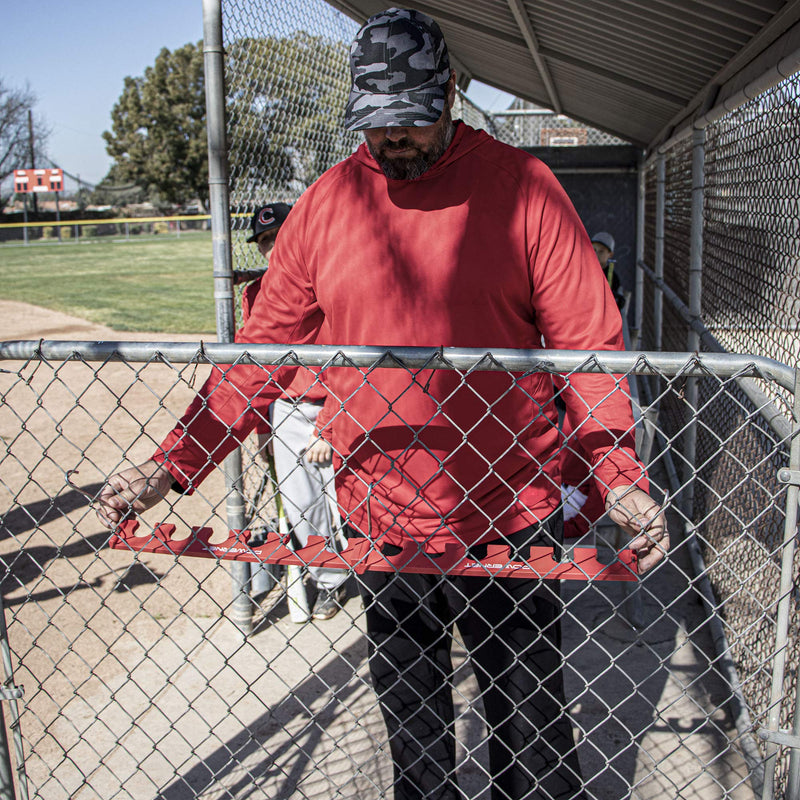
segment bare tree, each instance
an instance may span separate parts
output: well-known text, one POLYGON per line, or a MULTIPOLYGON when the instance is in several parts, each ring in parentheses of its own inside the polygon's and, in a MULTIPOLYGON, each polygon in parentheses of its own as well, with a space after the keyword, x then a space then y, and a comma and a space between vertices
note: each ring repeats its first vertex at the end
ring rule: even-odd
MULTIPOLYGON (((11 88, 0 76, 0 184, 16 169, 29 168, 33 166, 31 162, 31 134, 29 124, 29 116, 33 111, 37 101, 35 94, 27 87, 23 89, 11 88)), ((41 119, 33 116, 34 159, 43 155, 45 145, 50 132, 41 119)))

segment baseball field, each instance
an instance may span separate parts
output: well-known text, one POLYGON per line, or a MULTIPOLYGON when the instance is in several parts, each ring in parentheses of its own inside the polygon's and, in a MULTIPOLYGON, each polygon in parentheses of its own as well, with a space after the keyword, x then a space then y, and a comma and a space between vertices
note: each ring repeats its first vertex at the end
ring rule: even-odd
POLYGON ((172 333, 213 333, 215 329, 213 289, 211 232, 191 231, 182 234, 180 238, 169 236, 122 239, 95 239, 77 244, 73 242, 0 246, 0 297, 5 300, 23 302, 74 316, 115 330, 172 333))

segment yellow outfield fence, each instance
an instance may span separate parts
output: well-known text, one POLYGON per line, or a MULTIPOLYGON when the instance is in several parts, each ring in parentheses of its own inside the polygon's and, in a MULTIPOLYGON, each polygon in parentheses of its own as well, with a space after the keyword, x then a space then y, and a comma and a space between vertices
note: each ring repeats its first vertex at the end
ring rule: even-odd
POLYGON ((190 230, 202 229, 207 231, 210 227, 210 214, 197 215, 148 216, 144 217, 111 217, 91 219, 77 219, 41 220, 5 223, 0 223, 0 242, 11 242, 29 244, 31 240, 38 242, 51 240, 58 243, 64 240, 78 240, 89 237, 122 236, 127 239, 132 235, 149 234, 173 234, 177 237, 190 230))
POLYGON ((0 229, 31 228, 54 226, 78 226, 108 224, 138 224, 163 222, 206 221, 210 220, 210 215, 183 215, 181 216, 122 217, 89 219, 79 220, 52 220, 28 222, 0 223, 0 229))

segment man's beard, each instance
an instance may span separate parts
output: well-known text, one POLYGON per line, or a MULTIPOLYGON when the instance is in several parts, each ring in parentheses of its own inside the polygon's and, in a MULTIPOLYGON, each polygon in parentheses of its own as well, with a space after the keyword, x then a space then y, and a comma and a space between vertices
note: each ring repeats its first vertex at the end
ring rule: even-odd
POLYGON ((444 153, 448 147, 453 137, 453 126, 449 108, 446 106, 441 118, 435 125, 441 126, 437 135, 427 152, 417 150, 417 155, 410 158, 390 158, 385 155, 387 151, 403 149, 409 147, 417 148, 407 137, 397 141, 385 140, 374 149, 367 139, 367 147, 387 178, 398 180, 414 180, 423 175, 444 153))

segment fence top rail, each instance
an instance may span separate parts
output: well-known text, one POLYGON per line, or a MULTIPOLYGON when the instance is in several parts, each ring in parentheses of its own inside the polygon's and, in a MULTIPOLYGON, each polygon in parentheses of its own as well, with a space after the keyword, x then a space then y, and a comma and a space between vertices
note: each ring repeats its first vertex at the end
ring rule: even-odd
POLYGON ((216 364, 249 363, 268 365, 282 364, 333 367, 439 369, 494 371, 566 373, 573 371, 623 374, 681 376, 753 377, 771 380, 794 393, 796 374, 795 368, 766 357, 750 354, 634 351, 602 351, 458 348, 248 344, 205 342, 80 341, 13 340, 0 342, 0 360, 76 360, 98 362, 109 360, 139 362, 155 360, 179 363, 212 363, 216 364))

